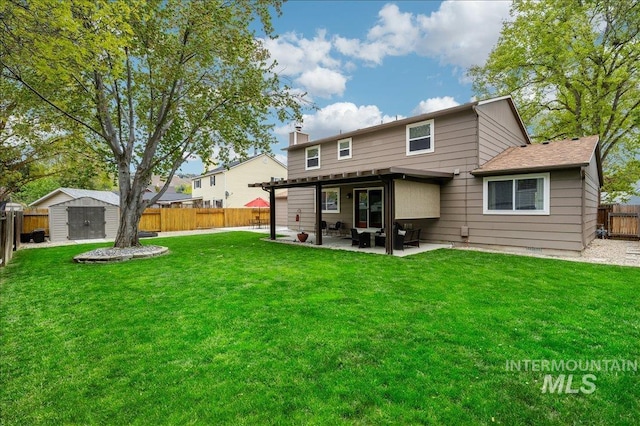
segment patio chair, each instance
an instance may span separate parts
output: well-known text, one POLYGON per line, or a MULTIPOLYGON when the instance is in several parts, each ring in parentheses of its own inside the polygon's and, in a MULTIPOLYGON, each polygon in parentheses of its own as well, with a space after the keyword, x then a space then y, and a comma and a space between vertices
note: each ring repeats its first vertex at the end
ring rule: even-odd
POLYGON ((342 230, 342 223, 341 221, 337 221, 334 225, 329 225, 327 229, 327 232, 329 233, 336 232, 339 236, 342 230))
POLYGON ((323 220, 322 219, 320 229, 321 227, 321 232, 325 235, 327 235, 328 234, 327 229, 327 222, 323 220))
POLYGON ((371 243, 370 234, 369 232, 358 233, 357 229, 351 227, 351 236, 352 246, 357 244, 359 248, 363 248, 370 247, 371 243))

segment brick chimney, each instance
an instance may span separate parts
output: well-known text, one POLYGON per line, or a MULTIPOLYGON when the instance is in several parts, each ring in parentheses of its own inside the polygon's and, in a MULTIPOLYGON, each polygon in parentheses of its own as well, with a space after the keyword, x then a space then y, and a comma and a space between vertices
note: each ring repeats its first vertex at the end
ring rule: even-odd
POLYGON ((302 126, 298 124, 295 127, 295 131, 291 132, 289 135, 289 146, 300 144, 303 144, 309 141, 309 135, 301 132, 302 128, 302 126))

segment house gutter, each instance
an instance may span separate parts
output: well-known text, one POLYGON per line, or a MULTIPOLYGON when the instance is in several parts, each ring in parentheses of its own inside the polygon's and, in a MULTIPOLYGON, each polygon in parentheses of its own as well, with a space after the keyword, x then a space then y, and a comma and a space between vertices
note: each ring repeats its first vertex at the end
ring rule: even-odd
POLYGON ((473 176, 493 176, 515 174, 527 173, 542 172, 554 170, 559 170, 575 168, 583 168, 589 165, 586 163, 575 163, 573 164, 564 164, 548 166, 540 166, 520 168, 507 169, 493 170, 487 170, 477 169, 470 172, 473 176))
POLYGON ((580 170, 581 182, 581 231, 582 251, 586 248, 587 243, 586 242, 585 232, 586 228, 585 220, 586 206, 586 197, 585 193, 586 185, 586 167, 582 167, 580 170))

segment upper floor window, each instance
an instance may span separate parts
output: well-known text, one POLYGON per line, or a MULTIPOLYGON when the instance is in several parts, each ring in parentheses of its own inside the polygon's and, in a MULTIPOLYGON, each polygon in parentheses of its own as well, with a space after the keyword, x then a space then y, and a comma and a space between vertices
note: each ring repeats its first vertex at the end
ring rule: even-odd
POLYGON ((434 152, 434 119, 407 125, 406 130, 406 155, 411 155, 434 152))
POLYGON ((202 188, 201 187, 201 180, 199 179, 195 180, 193 182, 194 189, 202 188))
POLYGON ((311 170, 320 168, 320 145, 309 147, 305 149, 305 170, 311 170))
POLYGON ((211 175, 210 178, 210 186, 215 186, 216 182, 216 177, 215 175, 211 175))
POLYGON ((337 145, 338 156, 338 160, 347 159, 352 158, 352 141, 351 137, 346 139, 338 140, 337 145))
POLYGON ((526 214, 549 215, 550 193, 550 182, 549 173, 543 173, 541 174, 534 174, 488 177, 484 178, 483 187, 483 214, 526 214))

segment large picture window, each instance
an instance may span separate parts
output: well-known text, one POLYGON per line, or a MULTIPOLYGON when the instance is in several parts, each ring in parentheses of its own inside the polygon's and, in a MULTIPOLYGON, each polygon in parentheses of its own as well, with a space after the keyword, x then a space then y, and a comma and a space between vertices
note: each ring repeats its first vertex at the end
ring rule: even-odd
POLYGON ((484 178, 483 187, 483 214, 538 214, 549 215, 550 189, 550 184, 549 173, 539 174, 506 176, 492 177, 484 178))
POLYGON ((305 170, 311 170, 320 168, 320 145, 310 147, 306 148, 305 153, 305 170))
POLYGON ((321 208, 323 213, 340 213, 340 192, 339 188, 328 188, 322 190, 321 199, 321 208))
POLYGON ((406 155, 413 155, 434 152, 434 119, 407 125, 406 130, 406 155))

